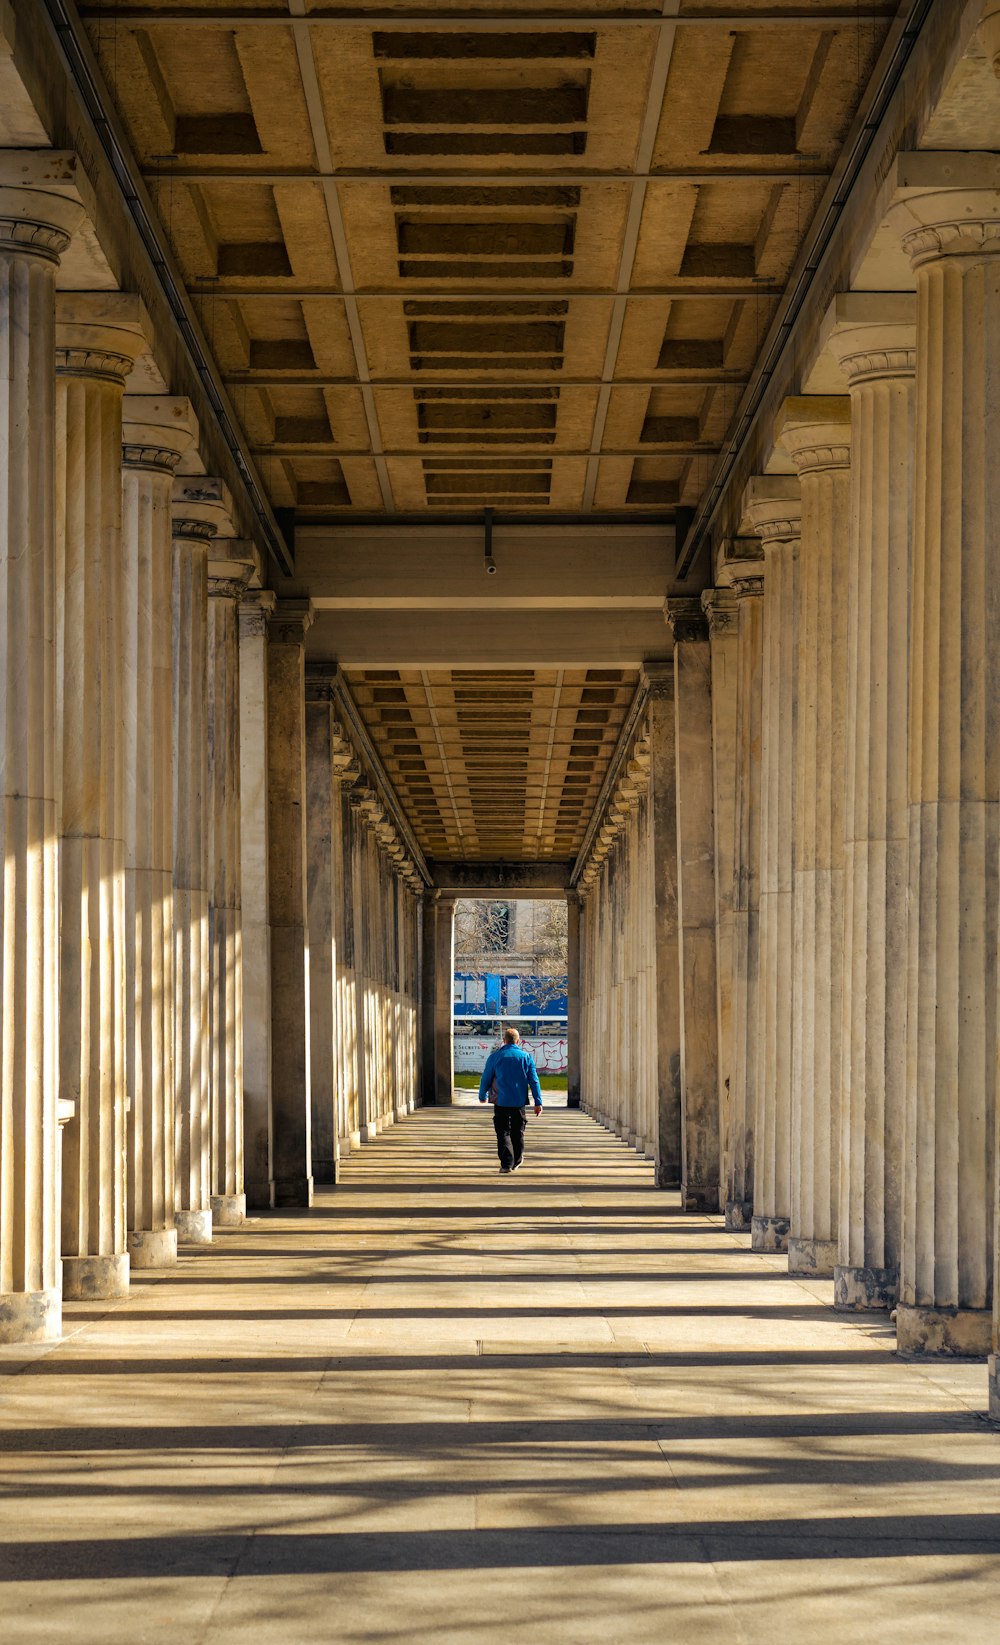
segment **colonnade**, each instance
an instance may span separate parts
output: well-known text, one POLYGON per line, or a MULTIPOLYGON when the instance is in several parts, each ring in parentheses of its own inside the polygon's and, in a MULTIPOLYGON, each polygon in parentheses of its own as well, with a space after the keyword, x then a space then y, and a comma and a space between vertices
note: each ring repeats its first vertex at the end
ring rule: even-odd
MULTIPOLYGON (((680 692, 698 618, 667 606, 674 633, 674 722, 659 733, 676 772, 671 819, 640 832, 631 822, 637 753, 651 744, 664 665, 647 669, 648 708, 583 870, 585 1104, 624 1136, 649 1142, 648 1070, 660 1063, 660 1132, 652 1147, 663 1181, 683 1181, 673 1162, 702 1136, 717 1106, 719 1210, 761 1250, 786 1252, 791 1272, 833 1277, 839 1309, 891 1308, 903 1352, 984 1356, 997 1345, 995 1265, 998 875, 1000 783, 1000 574, 991 533, 1000 482, 991 454, 1000 429, 1000 209, 979 157, 921 156, 923 187, 898 186, 885 219, 911 259, 917 292, 844 292, 833 300, 812 356, 825 387, 838 372, 842 393, 797 394, 772 408, 765 472, 746 476, 703 603, 703 646, 711 652, 712 716, 696 723, 680 692), (669 997, 644 1016, 649 984, 620 927, 649 876, 672 884, 667 921, 679 951, 669 997), (684 956, 691 864, 705 847, 697 812, 710 794, 714 812, 715 976, 703 965, 693 988, 684 956), (638 1023, 645 1043, 605 1081, 598 1047, 638 1023), (678 1049, 679 1091, 675 1099, 661 1053, 678 1049)), ((1000 1414, 997 1358, 990 1367, 994 1412, 1000 1414)))
POLYGON ((47 155, 21 150, 0 156, 0 463, 0 727, 4 885, 0 914, 3 992, 0 1091, 0 1342, 42 1341, 60 1334, 63 1298, 123 1297, 132 1271, 175 1263, 180 1243, 204 1244, 255 1206, 310 1203, 314 1177, 333 1181, 338 1150, 367 1138, 416 1103, 422 877, 379 797, 375 768, 353 752, 326 703, 328 752, 325 794, 309 759, 304 644, 312 607, 260 590, 261 554, 239 531, 235 505, 223 481, 204 472, 208 450, 191 405, 159 377, 149 319, 137 296, 121 291, 56 292, 58 261, 84 223, 84 205, 47 155), (326 827, 327 924, 317 897, 326 827))

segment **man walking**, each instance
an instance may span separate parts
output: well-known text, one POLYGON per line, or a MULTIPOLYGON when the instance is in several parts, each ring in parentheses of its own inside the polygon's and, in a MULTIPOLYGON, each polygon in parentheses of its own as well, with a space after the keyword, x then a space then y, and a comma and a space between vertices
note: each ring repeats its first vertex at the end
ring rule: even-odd
POLYGON ((542 1112, 541 1088, 533 1057, 519 1045, 520 1035, 516 1029, 509 1027, 503 1031, 504 1044, 491 1053, 482 1074, 478 1098, 482 1104, 490 1100, 491 1088, 495 1080, 496 1090, 493 1115, 501 1174, 509 1174, 520 1167, 523 1155, 526 1105, 532 1092, 536 1116, 542 1112))

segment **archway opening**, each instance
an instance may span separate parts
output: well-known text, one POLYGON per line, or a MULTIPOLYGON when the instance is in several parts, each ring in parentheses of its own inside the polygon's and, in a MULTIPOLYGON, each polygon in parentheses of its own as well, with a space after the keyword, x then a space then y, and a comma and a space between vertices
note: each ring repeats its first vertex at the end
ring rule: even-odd
POLYGON ((453 993, 453 1030, 455 1101, 474 1100, 486 1060, 507 1026, 515 1026, 537 1066, 546 1104, 565 1106, 569 1065, 568 937, 566 898, 542 899, 463 898, 456 902, 453 993))

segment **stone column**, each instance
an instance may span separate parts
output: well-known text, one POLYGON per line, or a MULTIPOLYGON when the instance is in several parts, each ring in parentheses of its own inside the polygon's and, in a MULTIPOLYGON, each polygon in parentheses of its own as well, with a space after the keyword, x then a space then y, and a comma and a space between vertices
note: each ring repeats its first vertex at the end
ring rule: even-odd
POLYGON ((240 1226, 245 1220, 243 1050, 243 971, 240 786, 240 652, 238 606, 257 567, 251 543, 216 538, 210 552, 208 586, 208 819, 210 843, 209 881, 211 1181, 210 1207, 214 1226, 240 1226))
POLYGON ((63 1133, 62 1178, 63 1293, 68 1298, 110 1298, 128 1295, 129 1258, 126 1246, 125 888, 124 883, 124 654, 122 556, 122 403, 126 378, 145 345, 139 301, 123 293, 73 294, 58 297, 56 335, 56 706, 60 791, 60 911, 59 1056, 60 1096, 76 1108, 63 1133))
POLYGON ((680 1189, 682 1180, 681 996, 680 947, 677 874, 678 859, 677 832, 675 690, 673 659, 663 663, 647 662, 643 667, 649 695, 649 825, 655 919, 653 944, 655 964, 653 1033, 656 1039, 653 1060, 656 1071, 655 1137, 647 1139, 653 1145, 656 1186, 680 1189))
POLYGON ((726 1226, 734 1231, 750 1231, 752 1222, 759 1003, 758 979, 760 867, 763 578, 763 557, 758 543, 756 555, 731 560, 729 568, 737 611, 737 708, 734 751, 735 773, 732 975, 732 1057, 729 1094, 729 1117, 725 1199, 726 1226))
POLYGON ((342 1134, 349 1148, 356 1149, 361 1145, 358 1061, 358 996, 355 951, 353 872, 353 814, 349 799, 351 787, 360 777, 360 767, 348 761, 338 772, 333 797, 333 831, 335 887, 333 905, 337 968, 337 1034, 339 1078, 342 1095, 342 1134))
POLYGON ((794 462, 801 485, 795 804, 793 828, 796 984, 793 1036, 792 1201, 788 1255, 790 1272, 832 1277, 837 1255, 839 1195, 844 987, 844 897, 847 677, 847 598, 850 534, 850 401, 845 397, 809 396, 786 400, 776 431, 778 442, 794 462))
POLYGON ((916 482, 911 625, 908 842, 909 926, 906 1154, 898 1341, 902 1352, 985 1355, 989 1351, 993 1282, 1000 762, 1000 572, 994 526, 1000 514, 1000 473, 995 448, 1000 415, 1000 205, 994 156, 902 156, 928 177, 937 171, 950 186, 913 193, 892 213, 917 275, 916 482), (965 171, 988 186, 961 187, 965 171))
POLYGON ((581 1097, 581 973, 580 940, 581 911, 579 894, 575 890, 567 896, 567 1107, 579 1109, 581 1097))
POLYGON ((354 788, 350 799, 351 823, 351 913, 354 937, 355 1029, 359 1142, 372 1141, 377 1134, 374 1116, 370 970, 372 937, 368 916, 368 898, 367 821, 362 807, 371 792, 363 784, 354 788))
POLYGON ((425 1103, 448 1107, 453 1102, 454 1084, 453 1046, 454 934, 455 899, 428 892, 424 898, 422 983, 423 987, 423 1086, 425 1103))
POLYGON ((720 1198, 724 1209, 726 1201, 726 1164, 731 1152, 731 1096, 733 1080, 733 1021, 732 1014, 735 875, 734 868, 737 761, 736 757, 738 656, 738 612, 734 594, 729 586, 705 590, 700 601, 708 624, 711 665, 711 735, 714 808, 714 855, 718 1098, 720 1121, 720 1198))
POLYGON ((760 879, 756 1089, 754 1128, 754 1211, 751 1227, 752 1248, 770 1251, 786 1250, 791 1206, 792 1024, 795 966, 793 952, 793 822, 795 798, 796 696, 800 506, 798 481, 789 475, 753 478, 743 498, 744 516, 763 541, 765 578, 763 618, 760 879))
POLYGON ((277 598, 270 590, 248 591, 238 606, 239 650, 240 791, 240 843, 243 1003, 243 1117, 245 1190, 248 1209, 267 1209, 273 1205, 271 1085, 271 952, 269 895, 268 760, 268 624, 277 598))
POLYGON ((277 1207, 309 1207, 313 1194, 310 1097, 308 937, 306 898, 306 756, 304 650, 306 633, 314 618, 309 600, 278 601, 270 626, 268 650, 269 719, 268 724, 269 881, 271 944, 271 1038, 274 1202, 277 1207))
POLYGON ((894 1308, 899 1286, 906 1089, 907 845, 907 783, 908 633, 910 608, 915 377, 915 302, 909 294, 847 294, 835 300, 829 346, 849 382, 852 414, 852 488, 848 571, 847 716, 847 770, 845 816, 844 1046, 843 1051, 839 1241, 834 1304, 843 1309, 894 1308))
POLYGON ((126 1039, 128 1248, 132 1269, 158 1268, 176 1262, 174 1123, 173 866, 172 586, 171 487, 178 460, 197 438, 197 424, 187 399, 126 395, 124 402, 122 494, 123 503, 124 771, 125 815, 126 1039))
POLYGON ((0 158, 0 460, 4 465, 4 485, 0 495, 0 732, 4 754, 0 775, 5 886, 0 912, 0 940, 3 946, 2 1067, 0 1074, 0 1131, 4 1152, 4 1179, 0 1202, 0 1343, 41 1341, 57 1337, 61 1327, 61 1274, 58 1226, 57 1032, 58 966, 58 839, 55 707, 54 372, 55 269, 83 213, 76 203, 54 190, 18 186, 44 158, 21 150, 0 158))
POLYGON ((719 1211, 720 1149, 720 1107, 718 1041, 711 667, 708 626, 699 598, 676 597, 666 600, 666 618, 674 637, 677 839, 677 896, 680 951, 680 1039, 682 1123, 682 1207, 699 1213, 719 1211))
POLYGON ((329 679, 306 672, 307 898, 310 1023, 309 1039, 310 1051, 311 1127, 314 1182, 328 1184, 337 1182, 339 1154, 338 1104, 340 1083, 337 1065, 336 984, 337 966, 333 905, 339 890, 334 879, 334 801, 338 798, 332 763, 332 705, 329 679))
POLYGON ((173 797, 174 856, 175 1142, 175 1218, 179 1242, 209 1243, 212 1238, 210 992, 209 902, 210 892, 208 770, 208 548, 217 531, 231 536, 230 505, 221 481, 201 476, 178 477, 173 486, 173 697, 174 764, 173 797))

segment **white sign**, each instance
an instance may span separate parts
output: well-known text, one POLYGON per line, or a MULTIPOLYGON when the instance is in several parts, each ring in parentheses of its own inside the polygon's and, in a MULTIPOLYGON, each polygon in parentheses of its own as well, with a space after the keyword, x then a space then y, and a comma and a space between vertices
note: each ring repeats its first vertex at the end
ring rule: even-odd
MULTIPOLYGON (((566 1038, 545 1037, 522 1037, 521 1044, 533 1057, 540 1073, 551 1074, 565 1074, 568 1067, 566 1038)), ((456 1036, 454 1042, 454 1058, 456 1072, 470 1072, 481 1073, 491 1051, 497 1048, 499 1042, 488 1037, 456 1036)))

